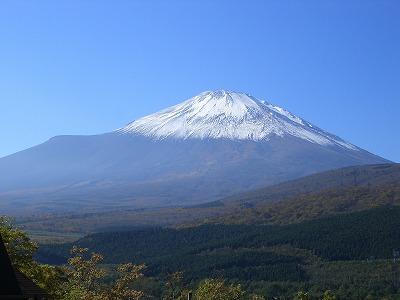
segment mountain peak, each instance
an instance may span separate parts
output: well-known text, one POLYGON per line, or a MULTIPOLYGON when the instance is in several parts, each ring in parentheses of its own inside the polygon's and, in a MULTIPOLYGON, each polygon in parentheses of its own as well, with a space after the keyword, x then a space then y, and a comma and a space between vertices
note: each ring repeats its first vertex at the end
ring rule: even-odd
POLYGON ((334 145, 354 150, 358 148, 334 135, 328 133, 282 108, 260 100, 248 94, 244 93, 225 90, 216 90, 204 92, 179 104, 139 119, 118 130, 117 133, 124 134, 136 134, 148 136, 157 139, 173 138, 184 139, 194 138, 207 139, 215 139, 222 138, 236 140, 251 140, 255 141, 268 140, 273 136, 285 137, 291 136, 322 145, 334 145))
POLYGON ((236 91, 221 89, 218 90, 206 91, 199 94, 198 96, 205 95, 207 95, 216 99, 224 99, 222 98, 228 99, 234 101, 236 101, 240 99, 240 97, 252 97, 249 94, 236 91))

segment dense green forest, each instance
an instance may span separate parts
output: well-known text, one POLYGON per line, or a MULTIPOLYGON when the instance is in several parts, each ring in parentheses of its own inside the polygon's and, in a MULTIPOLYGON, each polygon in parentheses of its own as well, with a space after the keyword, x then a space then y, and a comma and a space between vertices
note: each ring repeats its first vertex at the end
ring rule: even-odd
MULTIPOLYGON (((181 229, 161 228, 145 228, 127 231, 99 233, 86 236, 74 244, 104 254, 106 264, 115 264, 127 262, 144 263, 148 266, 145 272, 148 277, 161 279, 179 270, 183 272, 186 284, 190 285, 205 277, 223 278, 231 282, 240 282, 249 289, 261 294, 292 295, 295 290, 304 289, 312 290, 316 295, 327 289, 335 289, 343 299, 357 299, 358 295, 385 295, 398 293, 397 263, 390 262, 394 249, 400 249, 400 207, 381 207, 365 211, 338 215, 290 225, 206 225, 181 229)), ((38 258, 43 261, 59 263, 65 261, 72 244, 42 246, 38 258)))
MULTIPOLYGON (((292 247, 311 250, 316 255, 327 260, 347 260, 377 258, 391 258, 393 249, 400 249, 400 207, 382 207, 366 211, 323 218, 296 224, 281 226, 264 225, 260 226, 244 225, 206 225, 179 229, 167 228, 144 228, 131 231, 109 232, 92 234, 73 243, 106 254, 108 263, 119 263, 127 260, 132 261, 171 255, 176 256, 175 262, 184 254, 195 254, 227 248, 232 249, 269 247, 277 245, 291 245, 292 247)), ((42 254, 46 251, 67 255, 72 244, 42 246, 42 254)))

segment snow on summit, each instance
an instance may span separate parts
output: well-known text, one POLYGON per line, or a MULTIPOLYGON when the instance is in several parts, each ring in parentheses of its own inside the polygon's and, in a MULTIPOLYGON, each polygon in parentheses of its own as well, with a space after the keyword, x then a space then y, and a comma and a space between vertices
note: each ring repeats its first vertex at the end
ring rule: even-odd
POLYGON ((188 139, 192 138, 207 139, 217 139, 221 138, 237 140, 269 140, 273 135, 283 137, 288 135, 306 140, 310 142, 322 145, 335 145, 358 151, 358 148, 334 135, 328 133, 283 109, 265 101, 261 101, 248 94, 221 90, 204 92, 179 104, 139 119, 118 130, 117 133, 128 134, 138 134, 148 136, 156 139, 175 138, 188 139))

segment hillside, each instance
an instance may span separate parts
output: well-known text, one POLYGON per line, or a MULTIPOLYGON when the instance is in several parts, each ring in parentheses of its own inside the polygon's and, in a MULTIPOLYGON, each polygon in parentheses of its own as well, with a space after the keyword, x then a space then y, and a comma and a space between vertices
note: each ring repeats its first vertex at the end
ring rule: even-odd
POLYGON ((225 203, 239 203, 252 205, 260 202, 277 201, 297 195, 314 194, 324 190, 339 189, 343 189, 351 187, 364 186, 374 186, 398 184, 400 180, 400 164, 380 164, 376 165, 372 165, 354 166, 336 169, 318 173, 282 183, 272 186, 270 186, 244 193, 240 193, 221 200, 225 203))
POLYGON ((335 214, 365 210, 375 207, 390 205, 400 205, 400 164, 387 164, 385 165, 376 165, 353 167, 330 171, 288 182, 275 186, 228 198, 222 202, 233 205, 232 211, 212 220, 214 222, 245 224, 288 224, 335 214))
POLYGON ((372 187, 355 187, 336 189, 331 189, 313 194, 304 194, 292 197, 278 202, 270 203, 258 203, 258 205, 251 207, 247 206, 235 209, 233 212, 214 218, 211 222, 230 224, 288 224, 297 223, 306 220, 312 220, 327 216, 365 210, 376 207, 389 205, 400 206, 400 186, 398 185, 383 185, 372 187))

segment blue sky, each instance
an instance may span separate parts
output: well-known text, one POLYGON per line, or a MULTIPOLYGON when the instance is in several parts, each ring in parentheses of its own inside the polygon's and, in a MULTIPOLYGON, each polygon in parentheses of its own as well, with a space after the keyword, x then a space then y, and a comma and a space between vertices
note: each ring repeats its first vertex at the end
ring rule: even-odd
POLYGON ((55 135, 68 134, 94 134, 113 130, 139 117, 177 103, 203 91, 221 88, 245 92, 283 107, 313 123, 357 145, 391 160, 400 162, 400 0, 367 1, 286 1, 238 1, 224 0, 180 1, 145 0, 139 1, 12 1, 1 1, 0 16, 0 157, 40 143, 55 135))

